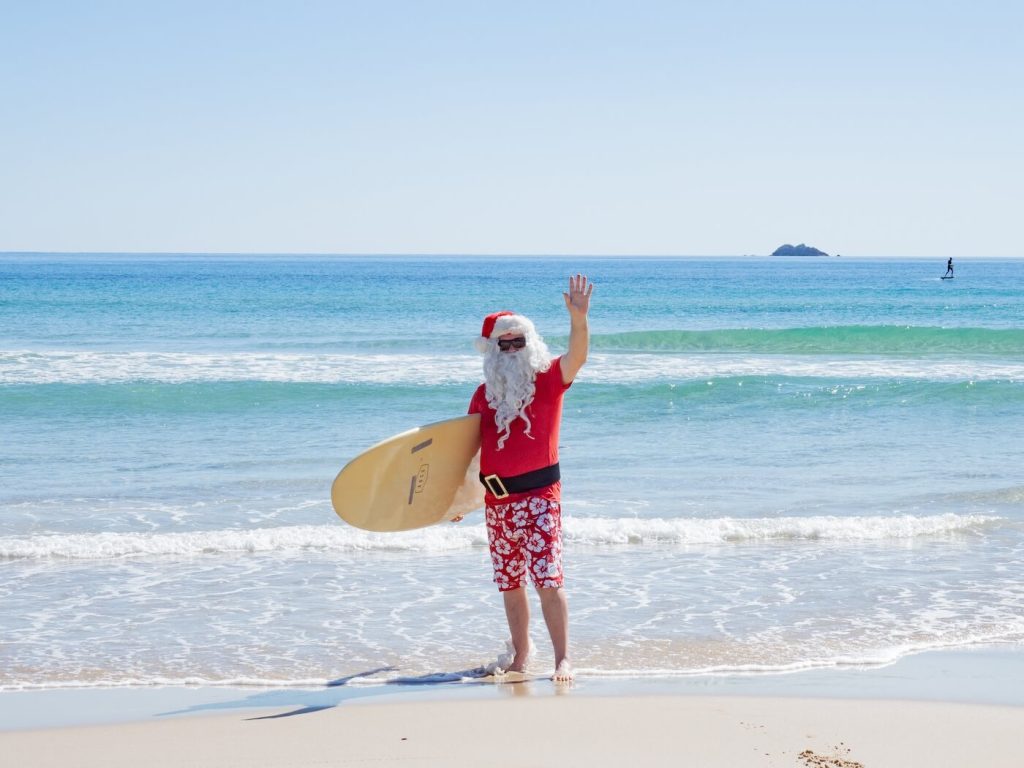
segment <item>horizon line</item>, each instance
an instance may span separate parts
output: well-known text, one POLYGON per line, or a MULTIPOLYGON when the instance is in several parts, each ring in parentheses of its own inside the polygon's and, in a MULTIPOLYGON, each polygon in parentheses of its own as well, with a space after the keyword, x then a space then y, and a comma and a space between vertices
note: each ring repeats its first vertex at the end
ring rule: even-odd
POLYGON ((646 258, 650 259, 737 258, 816 259, 850 258, 855 259, 906 259, 917 260, 959 258, 992 259, 1023 259, 1021 255, 996 256, 988 255, 957 255, 943 254, 927 255, 829 254, 822 256, 807 255, 739 254, 628 253, 482 252, 344 252, 322 251, 239 251, 113 250, 109 251, 95 250, 72 251, 60 250, 0 250, 0 256, 24 255, 89 256, 270 256, 362 258, 401 258, 405 257, 432 258, 580 258, 609 259, 646 258))

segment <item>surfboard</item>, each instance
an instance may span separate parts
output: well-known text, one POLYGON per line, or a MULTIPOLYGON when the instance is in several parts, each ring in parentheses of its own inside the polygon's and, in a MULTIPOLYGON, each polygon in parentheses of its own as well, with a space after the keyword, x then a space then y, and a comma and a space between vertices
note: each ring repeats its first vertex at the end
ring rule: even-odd
POLYGON ((416 529, 447 521, 484 506, 484 490, 478 479, 479 413, 422 426, 391 437, 366 450, 345 465, 334 480, 331 491, 332 504, 337 514, 346 522, 361 529, 379 532, 396 532, 416 529))
POLYGON ((944 276, 940 278, 944 280, 947 279, 954 279, 955 276, 944 276))

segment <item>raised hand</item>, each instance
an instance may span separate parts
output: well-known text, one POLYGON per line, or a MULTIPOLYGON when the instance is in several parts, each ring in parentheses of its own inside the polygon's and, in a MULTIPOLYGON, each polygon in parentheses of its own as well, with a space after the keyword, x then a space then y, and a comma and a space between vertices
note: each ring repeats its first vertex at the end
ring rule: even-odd
POLYGON ((593 291, 593 284, 588 282, 588 277, 578 274, 569 278, 569 291, 562 293, 571 318, 585 318, 589 310, 590 298, 593 291))
POLYGON ((569 291, 563 294, 570 317, 570 331, 568 349, 561 361, 563 383, 569 386, 587 359, 589 344, 588 312, 593 286, 584 275, 578 274, 569 278, 569 291))

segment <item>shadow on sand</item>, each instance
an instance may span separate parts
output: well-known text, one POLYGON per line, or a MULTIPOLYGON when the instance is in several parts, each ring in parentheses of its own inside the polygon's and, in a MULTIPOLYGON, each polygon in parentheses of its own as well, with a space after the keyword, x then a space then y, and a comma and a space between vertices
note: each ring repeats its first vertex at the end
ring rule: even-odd
POLYGON ((275 709, 285 707, 298 707, 290 711, 248 718, 247 720, 270 720, 314 713, 334 708, 347 701, 394 694, 396 687, 429 689, 441 686, 459 687, 474 686, 514 686, 536 680, 530 678, 507 681, 494 676, 483 666, 461 671, 433 673, 421 676, 392 678, 375 685, 352 686, 353 681, 369 678, 383 673, 399 671, 393 667, 380 667, 326 682, 322 688, 286 688, 263 691, 240 699, 199 704, 180 710, 158 713, 158 718, 214 711, 227 711, 239 709, 275 709))

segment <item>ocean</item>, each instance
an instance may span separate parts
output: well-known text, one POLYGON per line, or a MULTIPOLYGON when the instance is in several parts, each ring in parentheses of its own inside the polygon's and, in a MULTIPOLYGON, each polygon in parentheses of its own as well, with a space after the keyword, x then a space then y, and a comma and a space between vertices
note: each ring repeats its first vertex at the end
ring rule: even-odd
MULTIPOLYGON (((508 629, 491 575, 482 518, 400 534, 371 534, 348 527, 333 514, 328 493, 337 470, 362 450, 398 431, 463 414, 482 371, 472 344, 485 313, 507 308, 531 316, 555 353, 564 351, 569 325, 561 294, 570 273, 585 272, 594 282, 591 358, 565 399, 561 451, 572 653, 580 678, 758 674, 886 664, 927 649, 1024 644, 1024 262, 962 257, 954 280, 941 281, 945 259, 751 258, 525 258, 1 254, 0 282, 0 691, 118 686, 301 686, 350 679, 369 686, 396 679, 441 679, 492 661, 503 648, 508 629)), ((538 670, 551 664, 549 643, 534 599, 538 670)))

